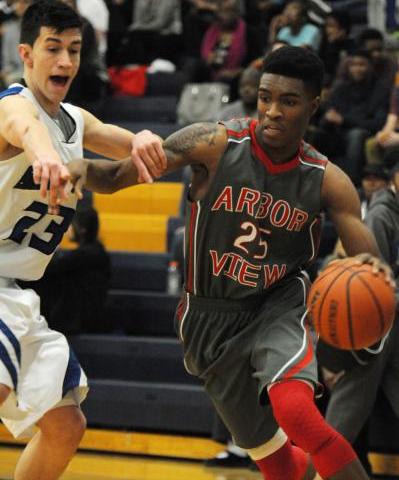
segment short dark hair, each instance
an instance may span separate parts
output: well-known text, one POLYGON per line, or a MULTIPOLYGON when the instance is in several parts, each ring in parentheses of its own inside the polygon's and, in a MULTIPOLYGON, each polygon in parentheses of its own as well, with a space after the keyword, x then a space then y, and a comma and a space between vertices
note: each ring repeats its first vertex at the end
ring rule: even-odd
POLYGON ((377 29, 373 28, 365 28, 365 29, 361 31, 358 37, 358 43, 363 46, 365 42, 369 40, 379 40, 383 42, 384 41, 384 37, 381 31, 377 29))
POLYGON ((362 172, 362 178, 369 176, 374 176, 382 179, 388 181, 389 179, 389 171, 384 165, 374 164, 366 164, 363 169, 362 172))
POLYGON ((84 206, 77 209, 74 217, 72 222, 78 230, 79 243, 94 243, 97 239, 99 228, 99 219, 97 211, 91 206, 84 206))
POLYGON ((270 53, 265 57, 263 67, 262 73, 270 73, 299 79, 303 81, 306 89, 316 96, 320 95, 323 83, 324 69, 323 63, 319 57, 314 52, 309 49, 300 47, 284 46, 270 53))
POLYGON ((349 33, 351 29, 352 23, 351 18, 348 12, 344 11, 334 11, 327 15, 326 19, 331 18, 333 18, 342 29, 347 33, 349 33))
POLYGON ((21 26, 20 43, 25 43, 32 46, 40 34, 41 27, 47 27, 52 28, 58 33, 62 33, 65 29, 76 28, 82 30, 82 21, 79 15, 70 7, 61 1, 57 0, 38 0, 28 7, 22 19, 21 26))
POLYGON ((371 63, 372 59, 370 52, 367 49, 359 47, 360 48, 355 48, 352 50, 351 51, 349 55, 351 57, 357 56, 359 57, 363 57, 369 60, 371 63))

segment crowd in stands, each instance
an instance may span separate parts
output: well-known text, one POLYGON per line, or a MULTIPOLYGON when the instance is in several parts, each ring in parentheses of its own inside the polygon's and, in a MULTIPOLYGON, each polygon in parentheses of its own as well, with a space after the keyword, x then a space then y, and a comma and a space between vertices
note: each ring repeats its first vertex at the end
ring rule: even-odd
MULTIPOLYGON (((345 170, 355 183, 359 184, 361 171, 365 163, 384 163, 384 155, 399 143, 396 127, 397 96, 395 83, 397 67, 395 56, 397 26, 395 2, 345 0, 85 0, 64 0, 80 12, 85 21, 81 69, 67 99, 99 114, 104 97, 120 92, 145 96, 147 84, 146 77, 155 72, 182 73, 183 84, 216 82, 228 85, 230 102, 239 102, 248 73, 243 73, 247 67, 260 68, 262 56, 270 50, 288 44, 315 50, 324 61, 326 72, 322 106, 309 133, 309 140, 345 170)), ((0 2, 2 28, 1 79, 4 87, 21 77, 21 64, 17 49, 20 19, 31 0, 10 0, 0 2)), ((220 115, 238 114, 252 115, 250 108, 238 109, 236 103, 220 115)))

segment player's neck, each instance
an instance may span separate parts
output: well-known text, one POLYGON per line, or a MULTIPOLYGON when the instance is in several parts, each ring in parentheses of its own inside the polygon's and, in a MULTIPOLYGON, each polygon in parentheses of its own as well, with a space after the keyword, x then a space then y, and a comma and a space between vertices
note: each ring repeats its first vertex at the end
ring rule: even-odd
POLYGON ((59 114, 60 108, 61 103, 59 101, 55 102, 47 98, 37 86, 29 77, 30 76, 25 75, 24 79, 27 87, 30 90, 41 107, 48 115, 54 118, 59 114))
POLYGON ((282 164, 290 161, 297 156, 299 149, 299 145, 289 147, 281 148, 274 148, 268 145, 262 145, 263 148, 270 160, 275 164, 282 164))

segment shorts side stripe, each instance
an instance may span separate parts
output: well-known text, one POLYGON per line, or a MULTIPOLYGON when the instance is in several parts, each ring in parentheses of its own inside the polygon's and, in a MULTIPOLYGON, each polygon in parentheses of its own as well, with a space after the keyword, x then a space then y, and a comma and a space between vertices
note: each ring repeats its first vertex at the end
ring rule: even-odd
POLYGON ((7 369, 11 377, 14 386, 14 390, 17 390, 18 378, 17 370, 16 369, 5 347, 1 342, 0 345, 0 359, 3 363, 7 369))
MULTIPOLYGON (((307 310, 303 316, 302 315, 301 322, 301 326, 304 332, 303 340, 302 343, 301 347, 297 353, 283 366, 273 378, 272 381, 273 382, 277 381, 282 375, 284 371, 290 367, 290 365, 294 364, 294 368, 295 368, 295 364, 294 363, 301 355, 304 350, 305 350, 307 342, 307 334, 306 329, 304 325, 304 321, 306 317, 307 313, 307 310)), ((306 353, 305 356, 306 358, 306 353)))
POLYGON ((14 349, 19 366, 21 365, 21 352, 20 343, 11 330, 5 323, 5 322, 0 319, 0 329, 4 334, 10 342, 14 349))
POLYGON ((79 363, 73 350, 69 346, 69 359, 67 368, 64 379, 63 386, 63 398, 67 392, 79 386, 80 382, 81 372, 81 368, 79 363))
MULTIPOLYGON (((285 378, 293 376, 296 373, 307 366, 313 358, 313 352, 312 343, 310 338, 308 338, 308 332, 305 326, 305 321, 308 313, 307 309, 301 318, 300 323, 303 333, 303 337, 302 344, 298 352, 279 370, 277 374, 273 377, 272 382, 276 381, 282 377, 285 378), (301 356, 304 351, 305 353, 302 359, 297 364, 296 362, 301 356), (284 371, 288 371, 284 375, 283 374, 284 371)), ((296 277, 300 282, 302 286, 303 290, 304 298, 303 300, 305 305, 307 294, 307 290, 306 285, 302 277, 296 277)))

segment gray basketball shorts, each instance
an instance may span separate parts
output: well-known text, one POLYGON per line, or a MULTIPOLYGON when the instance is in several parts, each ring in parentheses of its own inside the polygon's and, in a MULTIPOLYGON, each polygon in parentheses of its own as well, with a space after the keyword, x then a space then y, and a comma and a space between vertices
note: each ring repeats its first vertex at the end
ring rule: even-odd
POLYGON ((175 321, 179 336, 183 344, 185 365, 188 372, 202 380, 206 390, 237 445, 245 449, 257 448, 272 439, 279 427, 274 418, 268 401, 267 386, 272 383, 287 379, 303 379, 318 387, 315 353, 316 336, 307 322, 305 301, 306 297, 306 280, 298 276, 284 280, 264 295, 241 301, 197 297, 187 293, 178 308, 175 321))

